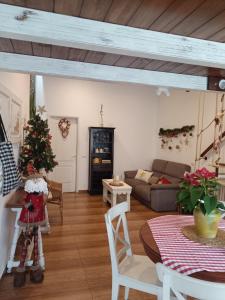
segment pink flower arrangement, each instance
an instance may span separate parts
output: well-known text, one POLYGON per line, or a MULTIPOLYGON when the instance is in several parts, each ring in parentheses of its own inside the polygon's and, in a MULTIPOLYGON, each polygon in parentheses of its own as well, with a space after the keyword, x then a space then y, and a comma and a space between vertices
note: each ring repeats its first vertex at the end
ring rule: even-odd
POLYGON ((199 186, 201 185, 201 181, 205 179, 206 180, 215 179, 216 175, 216 173, 215 172, 211 172, 204 167, 200 169, 199 169, 192 173, 186 172, 185 172, 184 176, 184 180, 189 183, 193 186, 199 186))
POLYGON ((192 173, 186 172, 184 175, 184 179, 180 186, 180 190, 177 196, 177 201, 183 208, 186 211, 192 212, 197 205, 201 209, 204 214, 208 214, 212 211, 217 208, 224 208, 222 204, 218 202, 217 197, 218 185, 216 176, 215 172, 210 171, 204 167, 199 169, 192 173))

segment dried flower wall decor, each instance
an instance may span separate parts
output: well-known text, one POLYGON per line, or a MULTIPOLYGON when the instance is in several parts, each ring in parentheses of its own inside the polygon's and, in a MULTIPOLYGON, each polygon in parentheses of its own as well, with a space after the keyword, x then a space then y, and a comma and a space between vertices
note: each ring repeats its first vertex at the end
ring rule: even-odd
POLYGON ((168 129, 166 129, 160 128, 159 132, 159 136, 161 140, 161 148, 163 149, 167 149, 171 150, 175 149, 179 151, 183 148, 181 147, 189 145, 190 140, 193 136, 193 132, 195 127, 194 125, 187 125, 180 128, 168 129))
POLYGON ((67 137, 69 133, 69 129, 71 125, 70 121, 68 119, 64 118, 63 118, 59 121, 58 126, 61 132, 63 138, 66 138, 67 137))

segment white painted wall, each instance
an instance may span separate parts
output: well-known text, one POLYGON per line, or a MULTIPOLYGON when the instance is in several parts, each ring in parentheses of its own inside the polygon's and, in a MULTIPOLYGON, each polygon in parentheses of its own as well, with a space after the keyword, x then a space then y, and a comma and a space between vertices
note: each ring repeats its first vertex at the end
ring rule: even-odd
MULTIPOLYGON (((7 260, 8 260, 9 250, 11 239, 13 227, 12 225, 14 220, 14 216, 9 210, 5 208, 5 204, 10 196, 10 194, 3 198, 0 194, 0 279, 6 266, 7 260)), ((29 75, 12 73, 0 72, 0 83, 2 84, 10 91, 20 99, 23 105, 23 113, 26 119, 28 119, 29 111, 29 86, 30 84, 29 79, 29 75)))
MULTIPOLYGON (((88 186, 88 126, 100 126, 100 117, 99 113, 101 104, 104 104, 104 126, 112 127, 116 127, 115 136, 114 173, 122 175, 125 170, 150 167, 152 161, 156 156, 156 149, 155 145, 157 141, 156 127, 157 109, 157 104, 155 90, 149 87, 110 83, 83 81, 50 77, 43 77, 44 96, 49 116, 50 115, 79 117, 79 126, 78 167, 78 190, 86 190, 88 186)), ((40 103, 43 103, 42 99, 36 100, 40 103)))
MULTIPOLYGON (((193 138, 189 139, 191 141, 189 145, 182 147, 181 151, 175 149, 171 150, 165 149, 161 149, 161 144, 160 139, 158 139, 157 150, 157 157, 174 161, 182 162, 190 164, 194 166, 196 146, 197 135, 198 113, 198 106, 200 95, 200 93, 193 91, 187 92, 183 90, 177 90, 175 89, 171 91, 170 96, 161 95, 159 98, 159 113, 158 118, 157 131, 161 127, 165 129, 171 128, 181 127, 185 125, 195 125, 196 127, 193 138)), ((204 102, 205 101, 203 117, 203 128, 206 127, 215 116, 216 102, 216 92, 207 92, 201 95, 202 99, 205 98, 204 102)), ((214 132, 214 126, 212 126, 204 132, 202 140, 202 151, 213 142, 214 132)), ((212 158, 213 157, 209 157, 209 161, 205 162, 202 160, 201 165, 209 165, 212 158)), ((203 107, 201 104, 201 113, 203 107)), ((219 94, 219 98, 222 96, 219 94)))

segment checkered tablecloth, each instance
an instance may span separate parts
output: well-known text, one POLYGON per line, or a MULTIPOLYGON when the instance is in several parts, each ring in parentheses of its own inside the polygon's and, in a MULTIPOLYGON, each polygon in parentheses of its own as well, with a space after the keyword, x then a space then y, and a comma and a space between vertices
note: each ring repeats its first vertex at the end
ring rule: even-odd
MULTIPOLYGON (((184 236, 181 231, 181 228, 187 225, 193 225, 194 221, 192 216, 188 216, 168 215, 155 218, 147 221, 159 249, 163 264, 181 273, 188 275, 200 271, 221 272, 225 272, 225 248, 215 248, 191 241, 184 236)), ((218 227, 225 230, 225 222, 223 219, 218 227)))

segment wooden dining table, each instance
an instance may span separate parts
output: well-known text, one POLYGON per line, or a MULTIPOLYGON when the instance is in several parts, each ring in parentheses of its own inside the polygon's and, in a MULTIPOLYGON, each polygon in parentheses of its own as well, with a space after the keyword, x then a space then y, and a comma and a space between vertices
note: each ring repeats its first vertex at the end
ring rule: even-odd
MULTIPOLYGON (((155 241, 151 230, 149 226, 146 222, 141 228, 139 233, 141 242, 142 242, 145 250, 146 255, 155 263, 160 262, 162 263, 162 261, 159 249, 155 241)), ((196 278, 209 281, 216 282, 225 283, 225 272, 214 272, 202 271, 200 272, 193 273, 189 276, 196 278)))

